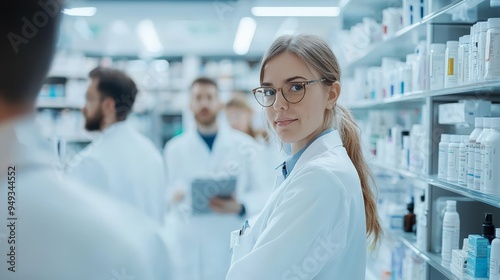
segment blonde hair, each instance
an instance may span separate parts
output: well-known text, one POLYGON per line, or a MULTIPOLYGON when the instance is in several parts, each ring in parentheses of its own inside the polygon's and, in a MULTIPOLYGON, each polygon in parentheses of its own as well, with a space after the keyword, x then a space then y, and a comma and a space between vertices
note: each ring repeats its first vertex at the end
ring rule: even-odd
MULTIPOLYGON (((230 108, 234 108, 244 110, 249 112, 253 114, 253 109, 249 104, 247 101, 246 96, 242 93, 235 93, 232 97, 225 105, 226 110, 230 108)), ((256 139, 260 137, 266 141, 269 141, 268 134, 263 130, 257 130, 253 128, 252 124, 249 124, 247 134, 249 134, 252 138, 256 139)))
MULTIPOLYGON (((372 238, 372 245, 377 244, 382 234, 382 230, 378 215, 374 192, 372 190, 371 186, 376 188, 374 179, 370 169, 365 160, 363 155, 359 133, 359 129, 349 109, 348 109, 337 103, 332 110, 325 111, 324 129, 332 127, 338 130, 345 148, 349 157, 357 171, 360 179, 365 208, 367 236, 372 238)), ((278 55, 285 52, 294 54, 305 62, 307 66, 316 70, 321 76, 316 78, 325 78, 323 84, 330 85, 340 81, 340 67, 334 54, 326 42, 318 36, 300 34, 302 35, 287 35, 277 38, 264 56, 262 62, 260 70, 260 81, 263 81, 264 70, 265 64, 278 55)))

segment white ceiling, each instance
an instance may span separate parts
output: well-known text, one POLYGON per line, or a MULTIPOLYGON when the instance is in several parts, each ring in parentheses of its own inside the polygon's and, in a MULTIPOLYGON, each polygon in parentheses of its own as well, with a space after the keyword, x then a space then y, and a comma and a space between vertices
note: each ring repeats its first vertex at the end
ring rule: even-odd
POLYGON ((233 51, 233 43, 239 21, 243 17, 249 16, 254 18, 257 23, 256 31, 247 56, 261 56, 280 30, 293 30, 297 33, 314 33, 330 39, 335 31, 339 29, 339 19, 331 17, 254 17, 249 10, 255 6, 338 6, 338 0, 293 0, 289 1, 281 0, 241 0, 203 1, 199 0, 175 1, 118 1, 75 0, 70 2, 69 7, 93 6, 97 8, 97 13, 91 17, 81 17, 65 16, 63 21, 62 42, 62 47, 68 50, 100 55, 129 55, 134 56, 144 54, 145 49, 136 33, 137 23, 145 19, 150 19, 154 24, 164 49, 162 56, 182 56, 188 54, 207 56, 222 56, 235 55, 233 51))

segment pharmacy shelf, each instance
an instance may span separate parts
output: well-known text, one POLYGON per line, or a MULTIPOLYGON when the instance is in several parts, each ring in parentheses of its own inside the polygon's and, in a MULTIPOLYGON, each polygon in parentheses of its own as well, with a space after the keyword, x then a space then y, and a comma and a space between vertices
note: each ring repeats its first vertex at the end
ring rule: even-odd
POLYGON ((380 22, 382 18, 382 10, 388 6, 388 0, 370 0, 369 2, 365 0, 341 0, 339 4, 340 11, 343 21, 343 29, 348 29, 352 26, 359 22, 361 22, 364 17, 370 17, 374 18, 380 22))
POLYGON ((431 176, 427 177, 427 182, 431 185, 459 194, 463 196, 469 197, 475 200, 497 207, 500 207, 500 196, 497 195, 487 194, 465 187, 455 183, 452 183, 441 180, 439 180, 435 174, 431 176))
POLYGON ((50 98, 38 98, 36 102, 36 108, 41 109, 64 109, 77 110, 81 110, 81 107, 74 105, 67 104, 64 98, 54 98, 56 99, 50 98))
POLYGON ((385 228, 384 232, 394 239, 399 241, 412 251, 419 257, 437 270, 442 274, 449 279, 454 279, 454 276, 449 268, 445 266, 441 265, 441 258, 439 254, 428 252, 420 249, 415 245, 416 239, 415 234, 411 233, 407 233, 400 230, 389 229, 385 228))
MULTIPOLYGON (((462 5, 471 1, 465 0, 456 0, 451 3, 438 10, 427 15, 419 21, 396 32, 394 36, 380 42, 378 42, 367 48, 366 52, 362 55, 348 62, 346 69, 346 72, 348 76, 352 75, 355 68, 362 66, 371 66, 380 65, 382 57, 394 57, 395 54, 405 55, 413 52, 417 42, 426 35, 426 25, 437 20, 442 16, 462 5)), ((367 5, 365 1, 357 1, 351 0, 346 4, 347 6, 344 10, 350 11, 349 6, 357 7, 362 4, 369 7, 369 9, 380 8, 379 6, 385 4, 383 8, 387 7, 387 2, 383 3, 383 1, 372 1, 375 3, 367 5), (358 5, 348 4, 352 2, 359 2, 358 5)), ((365 16, 367 15, 362 15, 361 18, 365 16)))
POLYGON ((412 92, 387 98, 380 101, 370 100, 365 100, 352 104, 347 104, 345 105, 351 109, 358 110, 365 109, 363 110, 378 109, 389 109, 398 108, 404 105, 422 105, 427 97, 437 97, 459 95, 473 95, 482 99, 489 98, 495 95, 500 96, 500 79, 498 80, 490 81, 464 85, 437 90, 412 92))
POLYGON ((465 187, 455 183, 448 182, 438 179, 436 175, 427 176, 425 175, 420 175, 404 170, 402 170, 377 163, 371 163, 370 165, 376 168, 384 170, 408 179, 417 180, 421 181, 433 186, 450 191, 463 196, 468 197, 481 202, 491 205, 495 207, 500 207, 500 196, 490 195, 492 194, 487 194, 465 187))
POLYGON ((65 78, 69 80, 71 79, 74 80, 87 80, 90 78, 86 75, 75 75, 77 74, 70 75, 62 73, 50 73, 47 77, 48 79, 53 78, 65 78))
POLYGON ((60 105, 37 105, 36 108, 39 109, 53 109, 62 110, 66 109, 71 110, 81 110, 81 107, 74 106, 60 105))

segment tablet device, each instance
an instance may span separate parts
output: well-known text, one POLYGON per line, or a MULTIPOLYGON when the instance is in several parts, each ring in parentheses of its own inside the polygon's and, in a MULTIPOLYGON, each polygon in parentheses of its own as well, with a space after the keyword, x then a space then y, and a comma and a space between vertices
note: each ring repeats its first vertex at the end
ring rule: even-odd
POLYGON ((209 205, 209 200, 214 197, 218 196, 217 197, 229 199, 236 190, 236 181, 237 181, 235 177, 228 177, 230 178, 212 179, 194 179, 191 185, 192 205, 192 210, 194 215, 202 214, 211 213, 213 212, 209 205))

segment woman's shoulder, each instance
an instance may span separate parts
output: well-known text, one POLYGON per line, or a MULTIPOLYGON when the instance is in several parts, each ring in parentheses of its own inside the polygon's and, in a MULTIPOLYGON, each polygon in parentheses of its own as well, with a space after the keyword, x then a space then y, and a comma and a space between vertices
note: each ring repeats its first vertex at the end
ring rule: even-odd
POLYGON ((344 184, 342 182, 334 171, 316 161, 312 161, 307 163, 304 167, 299 169, 295 175, 291 179, 289 184, 291 189, 299 190, 304 189, 307 193, 311 194, 315 193, 320 194, 328 194, 328 193, 337 195, 345 192, 344 184))

